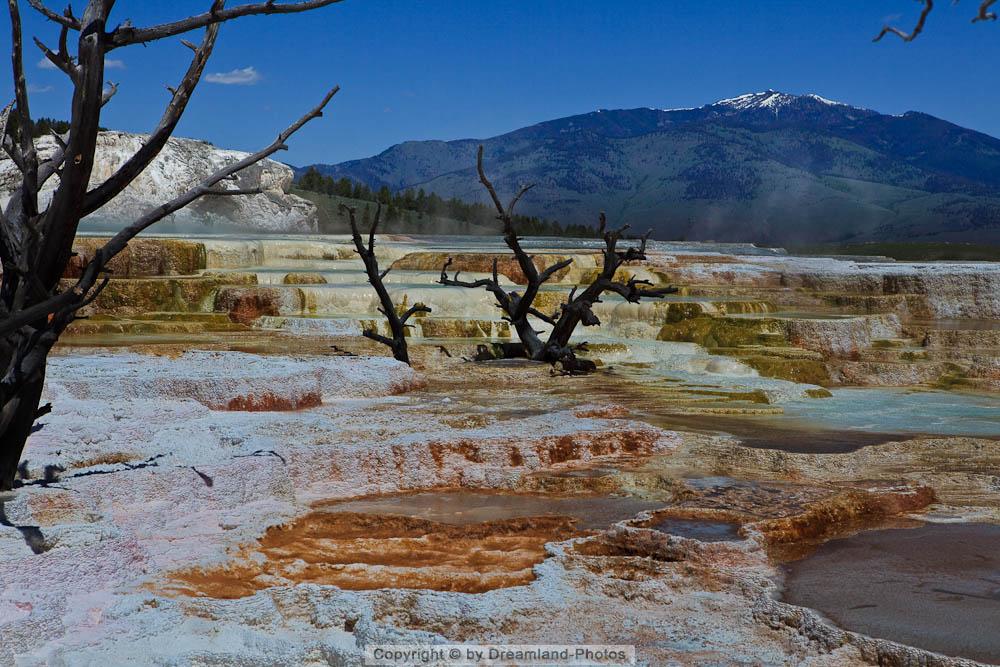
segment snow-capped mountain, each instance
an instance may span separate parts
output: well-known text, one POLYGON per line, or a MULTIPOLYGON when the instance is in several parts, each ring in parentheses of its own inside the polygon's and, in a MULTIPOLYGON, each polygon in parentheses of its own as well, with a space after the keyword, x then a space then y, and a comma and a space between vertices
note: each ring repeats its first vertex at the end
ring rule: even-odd
POLYGON ((797 95, 770 90, 745 94, 690 109, 654 109, 602 110, 541 123, 485 140, 404 142, 372 158, 316 167, 325 173, 394 189, 417 188, 470 200, 485 200, 474 174, 475 148, 484 143, 488 170, 501 190, 512 191, 525 182, 537 183, 519 210, 565 222, 591 222, 604 209, 612 220, 655 229, 657 237, 778 242, 885 239, 914 239, 1000 241, 1000 140, 915 111, 893 116, 827 99, 817 94, 797 95))
POLYGON ((738 111, 743 111, 755 109, 766 109, 777 112, 784 108, 811 103, 816 103, 826 106, 839 106, 843 107, 850 106, 843 103, 830 100, 814 94, 809 94, 798 96, 771 90, 762 92, 744 94, 733 98, 723 99, 707 106, 714 107, 725 107, 738 111))

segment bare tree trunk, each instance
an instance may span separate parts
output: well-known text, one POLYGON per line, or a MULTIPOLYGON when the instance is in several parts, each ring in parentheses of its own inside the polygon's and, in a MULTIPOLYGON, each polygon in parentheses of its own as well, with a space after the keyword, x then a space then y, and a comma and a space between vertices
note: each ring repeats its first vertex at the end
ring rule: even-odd
POLYGON ((225 9, 224 0, 212 0, 209 11, 177 21, 137 28, 128 21, 109 31, 109 19, 116 0, 88 0, 79 18, 69 7, 62 13, 52 11, 39 0, 28 0, 32 9, 59 26, 58 50, 54 52, 38 39, 34 40, 47 61, 67 76, 73 90, 68 132, 57 136, 54 154, 42 160, 36 151, 24 63, 20 2, 8 0, 11 30, 11 60, 15 101, 0 112, 0 147, 20 173, 20 183, 0 215, 0 262, 4 268, 0 284, 0 457, 0 489, 12 488, 18 462, 35 420, 48 409, 39 409, 48 353, 79 310, 93 301, 108 283, 107 264, 141 231, 203 196, 240 195, 259 192, 219 186, 240 171, 286 148, 286 140, 306 123, 318 116, 338 89, 331 90, 319 105, 286 129, 268 147, 224 167, 174 199, 149 210, 96 251, 75 284, 65 290, 60 287, 80 220, 115 198, 158 156, 183 114, 210 57, 221 22, 249 15, 296 13, 332 4, 340 0, 304 0, 279 4, 271 0, 225 9), (195 53, 188 70, 172 94, 160 121, 139 150, 102 184, 90 189, 102 109, 118 89, 104 79, 105 57, 113 50, 168 38, 205 28, 200 45, 181 40, 195 53), (46 181, 56 176, 59 180, 45 209, 39 208, 39 194, 46 181), (16 117, 16 129, 7 121, 16 117))
POLYGON ((40 377, 27 382, 0 407, 0 470, 0 491, 13 489, 17 467, 20 461, 24 446, 40 411, 39 406, 44 380, 44 369, 40 377))
POLYGON ((641 298, 659 298, 677 291, 675 287, 653 288, 650 282, 633 278, 625 282, 615 281, 615 274, 625 263, 646 259, 645 250, 649 234, 642 238, 639 246, 618 251, 617 244, 627 227, 607 231, 605 214, 600 213, 600 230, 605 240, 603 267, 597 278, 577 296, 575 287, 570 293, 567 302, 552 316, 541 312, 532 305, 540 288, 559 271, 571 265, 573 260, 563 260, 539 272, 532 258, 521 246, 514 220, 514 207, 531 186, 522 187, 507 207, 503 206, 483 167, 483 145, 477 153, 477 169, 480 181, 489 193, 503 225, 505 243, 514 254, 527 281, 523 294, 516 291, 508 292, 500 285, 496 258, 493 263, 492 277, 471 281, 460 280, 458 271, 449 278, 448 270, 452 263, 450 257, 442 269, 439 284, 472 288, 484 288, 496 297, 498 306, 515 330, 523 345, 526 356, 533 360, 562 364, 570 373, 593 367, 593 363, 583 364, 577 360, 570 339, 578 325, 595 326, 601 322, 591 308, 605 292, 613 292, 632 302, 639 302, 641 298), (544 342, 531 323, 531 316, 554 327, 544 342))
POLYGON ((410 365, 406 336, 407 322, 415 313, 430 313, 431 309, 423 304, 414 304, 402 314, 398 313, 395 305, 384 284, 384 279, 391 269, 380 272, 374 249, 376 231, 380 222, 381 210, 380 202, 369 231, 369 237, 367 247, 363 241, 356 219, 356 209, 341 203, 340 209, 348 213, 355 250, 363 260, 369 282, 375 290, 380 302, 379 310, 386 318, 390 326, 391 337, 382 336, 372 329, 364 330, 363 335, 368 338, 387 345, 391 350, 395 359, 410 365))

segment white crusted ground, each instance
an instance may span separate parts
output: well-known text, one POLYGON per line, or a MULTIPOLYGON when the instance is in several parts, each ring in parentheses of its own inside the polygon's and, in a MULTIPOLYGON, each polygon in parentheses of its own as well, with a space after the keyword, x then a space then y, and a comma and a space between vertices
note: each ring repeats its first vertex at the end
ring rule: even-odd
MULTIPOLYGON (((167 570, 225 560, 227 549, 257 539, 266 527, 305 513, 310 501, 447 485, 509 486, 525 473, 544 467, 553 444, 567 438, 582 447, 581 459, 590 459, 589 443, 601 442, 620 452, 636 437, 652 443, 652 452, 665 452, 676 444, 676 437, 644 425, 579 417, 567 411, 469 428, 447 426, 426 400, 393 395, 401 378, 412 383, 412 371, 397 362, 362 358, 262 358, 234 353, 196 353, 173 359, 130 354, 54 357, 48 392, 56 406, 24 452, 33 479, 48 465, 65 468, 58 484, 24 486, 2 503, 8 525, 0 526, 0 637, 0 664, 17 656, 21 664, 187 663, 199 656, 226 664, 301 663, 316 646, 330 645, 357 656, 359 637, 329 631, 318 617, 311 633, 302 629, 301 610, 288 609, 251 623, 244 614, 271 597, 221 604, 219 618, 209 621, 189 603, 142 591, 167 570), (324 406, 304 412, 231 412, 210 410, 204 403, 244 390, 244 384, 299 391, 288 379, 298 371, 324 386, 324 406), (44 553, 34 554, 18 526, 37 526, 44 553), (348 398, 352 387, 361 386, 382 397, 348 398), (511 449, 519 450, 520 464, 511 466, 511 449)), ((363 616, 372 603, 338 591, 305 587, 307 596, 338 600, 355 617, 363 616)))
POLYGON ((54 665, 358 665, 369 643, 453 642, 637 644, 642 664, 860 665, 865 641, 826 626, 807 612, 772 601, 776 574, 753 532, 748 540, 708 545, 622 524, 613 529, 620 544, 634 544, 638 556, 581 555, 572 541, 548 545, 552 556, 536 567, 537 580, 528 585, 475 594, 393 589, 353 592, 312 584, 272 588, 238 600, 174 597, 162 592, 167 571, 228 562, 234 549, 258 539, 266 528, 303 515, 314 501, 437 487, 514 488, 525 475, 546 468, 573 465, 634 450, 647 454, 668 454, 681 444, 679 436, 647 425, 570 409, 569 399, 539 398, 536 404, 552 410, 529 416, 451 408, 452 398, 429 393, 391 394, 400 378, 413 378, 412 371, 395 362, 368 358, 262 358, 234 353, 197 353, 173 359, 127 354, 53 358, 49 391, 55 406, 43 429, 31 438, 25 456, 33 479, 49 464, 65 468, 60 481, 46 486, 29 484, 2 501, 5 521, 0 530, 0 664, 54 665), (292 375, 320 376, 324 405, 300 412, 240 412, 211 410, 201 401, 242 391, 245 384, 298 391, 292 375), (370 387, 370 397, 351 398, 352 386, 370 387), (574 452, 565 464, 556 452, 574 452))
POLYGON ((189 351, 176 358, 114 352, 81 356, 55 356, 47 369, 46 397, 107 400, 146 399, 192 399, 210 408, 224 408, 235 399, 273 395, 293 399, 312 394, 328 399, 385 395, 404 392, 419 382, 412 368, 388 358, 346 357, 280 357, 231 352, 189 351))

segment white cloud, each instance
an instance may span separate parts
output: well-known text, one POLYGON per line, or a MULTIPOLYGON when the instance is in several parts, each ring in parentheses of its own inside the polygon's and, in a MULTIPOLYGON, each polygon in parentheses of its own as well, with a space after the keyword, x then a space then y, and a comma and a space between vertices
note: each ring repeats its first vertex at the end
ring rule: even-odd
POLYGON ((43 85, 29 84, 27 89, 29 93, 33 93, 38 94, 49 92, 55 89, 50 85, 43 85))
MULTIPOLYGON (((127 68, 123 60, 117 59, 105 59, 105 69, 116 69, 123 70, 127 68)), ((55 64, 50 61, 47 57, 42 57, 40 61, 37 64, 37 68, 45 70, 52 70, 57 69, 55 64)))
POLYGON ((205 78, 206 82, 226 85, 254 85, 260 81, 262 77, 258 71, 252 66, 235 69, 228 72, 221 72, 208 74, 205 78))

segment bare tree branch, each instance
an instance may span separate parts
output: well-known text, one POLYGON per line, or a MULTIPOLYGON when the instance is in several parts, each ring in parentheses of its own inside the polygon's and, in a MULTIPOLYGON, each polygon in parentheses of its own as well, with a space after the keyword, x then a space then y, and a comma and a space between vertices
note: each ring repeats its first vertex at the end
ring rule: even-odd
POLYGON ((172 200, 148 212, 137 220, 120 231, 105 244, 102 249, 109 258, 120 252, 131 239, 151 225, 212 191, 212 187, 221 181, 266 158, 280 150, 286 150, 287 146, 285 142, 308 122, 323 115, 323 110, 332 98, 339 90, 339 85, 328 91, 319 104, 279 134, 275 141, 268 146, 230 165, 218 170, 200 183, 172 200))
MULTIPOLYGON (((67 53, 62 51, 58 53, 51 51, 42 41, 35 37, 34 42, 42 52, 48 61, 52 63, 57 68, 65 73, 71 80, 75 82, 77 74, 75 66, 67 53)), ((61 40, 61 44, 65 45, 65 40, 61 40)), ((65 32, 65 27, 62 32, 65 32)))
POLYGON ((322 115, 322 111, 340 87, 336 87, 327 93, 319 104, 285 130, 267 147, 215 172, 200 183, 174 199, 154 209, 120 231, 103 246, 97 250, 74 287, 28 308, 12 313, 0 322, 0 335, 4 335, 34 321, 70 311, 79 310, 95 298, 106 282, 97 288, 97 292, 88 297, 95 285, 98 274, 104 271, 105 264, 125 247, 127 243, 139 233, 161 219, 207 194, 221 194, 211 188, 217 183, 280 150, 287 148, 285 141, 309 121, 322 115))
POLYGON ((571 259, 567 259, 551 265, 539 274, 539 279, 540 283, 545 283, 553 276, 560 271, 572 265, 574 261, 571 259))
POLYGON ((17 116, 19 122, 18 131, 20 139, 19 143, 20 159, 23 163, 21 194, 21 207, 25 216, 30 218, 37 215, 37 197, 38 187, 37 178, 38 162, 33 140, 33 123, 30 113, 27 85, 24 71, 21 21, 17 0, 8 0, 9 12, 11 21, 12 41, 11 52, 17 116))
POLYGON ((61 25, 66 28, 79 31, 81 28, 81 23, 77 18, 73 16, 69 6, 62 15, 48 8, 39 0, 28 0, 29 5, 41 14, 50 20, 61 25))
POLYGON ((973 23, 986 20, 994 21, 998 18, 996 13, 990 12, 989 9, 997 0, 983 0, 979 8, 977 16, 972 19, 973 23))
POLYGON ((117 83, 109 82, 102 93, 101 106, 105 106, 114 96, 117 92, 119 87, 117 83))
POLYGON ((0 137, 6 137, 9 119, 15 103, 14 100, 5 106, 0 112, 0 137))
POLYGON ((873 39, 874 43, 879 41, 888 34, 895 34, 905 42, 913 41, 923 30, 928 16, 933 9, 934 4, 934 0, 921 0, 924 5, 917 22, 911 32, 907 33, 898 28, 889 25, 885 25, 877 36, 873 39))
POLYGON ((433 311, 428 306, 418 303, 406 310, 400 317, 401 322, 405 324, 409 319, 412 316, 417 313, 430 313, 433 311))
POLYGON ((487 177, 484 170, 483 163, 484 146, 479 145, 477 155, 477 170, 480 181, 487 190, 498 212, 499 219, 505 223, 505 232, 506 230, 507 219, 506 211, 502 204, 500 199, 493 185, 487 177))
POLYGON ((473 281, 463 281, 459 279, 460 272, 456 271, 453 277, 449 278, 448 271, 454 260, 450 256, 442 268, 438 284, 468 288, 485 288, 497 298, 499 307, 509 315, 512 309, 511 298, 499 283, 496 260, 494 262, 493 277, 480 279, 473 281))
MULTIPOLYGON (((915 27, 908 33, 898 28, 886 24, 872 41, 878 42, 888 34, 893 34, 899 37, 903 42, 910 42, 923 32, 927 19, 934 6, 934 0, 920 0, 923 6, 915 27)), ((996 13, 990 11, 990 7, 995 4, 998 0, 981 0, 976 15, 972 18, 973 23, 984 21, 994 21, 998 18, 996 13)), ((954 0, 954 4, 958 4, 958 0, 954 0)))
POLYGON ((255 195, 263 193, 263 189, 260 187, 254 187, 250 188, 243 188, 233 189, 215 188, 207 190, 204 194, 206 196, 244 196, 255 195))
POLYGON ((144 28, 137 28, 130 25, 119 26, 110 35, 108 50, 132 44, 144 43, 178 35, 208 26, 241 17, 253 15, 286 14, 302 12, 338 3, 343 0, 308 0, 279 4, 271 0, 243 5, 227 9, 214 7, 205 13, 172 22, 144 28))
MULTIPOLYGON (((142 172, 163 149, 183 114, 190 99, 202 75, 215 44, 219 29, 218 23, 209 26, 200 45, 194 48, 194 56, 188 70, 175 90, 157 126, 138 151, 123 164, 114 174, 98 187, 88 192, 84 201, 84 216, 99 209, 119 193, 142 172)), ((224 0, 215 0, 212 8, 221 8, 224 0)))
POLYGON ((507 216, 512 217, 517 204, 524 195, 533 188, 536 186, 532 183, 522 187, 516 195, 512 199, 507 208, 507 216))
POLYGON ((68 8, 62 15, 46 7, 45 0, 27 0, 35 12, 60 26, 57 50, 35 40, 45 57, 72 78, 73 90, 68 133, 55 136, 55 150, 44 161, 36 154, 25 72, 19 0, 7 0, 11 21, 14 103, 1 113, 0 144, 20 171, 20 182, 0 216, 0 388, 0 490, 11 489, 24 444, 36 421, 48 353, 80 310, 97 299, 110 279, 106 264, 138 234, 167 215, 203 196, 240 196, 260 190, 222 182, 235 176, 240 170, 285 148, 287 139, 312 118, 318 117, 337 89, 330 91, 319 105, 279 135, 270 146, 217 171, 178 197, 145 213, 97 249, 72 286, 60 289, 81 218, 115 196, 153 160, 173 130, 204 70, 221 22, 243 15, 293 13, 333 3, 338 0, 315 0, 278 4, 272 0, 226 10, 222 0, 205 0, 209 13, 147 29, 134 29, 128 21, 109 33, 108 18, 116 0, 88 0, 79 19, 68 8), (207 28, 201 46, 181 42, 195 52, 192 62, 149 139, 112 178, 88 192, 93 173, 102 109, 113 97, 118 87, 104 78, 107 53, 118 46, 166 37, 198 28, 207 28), (38 211, 38 188, 56 174, 60 179, 44 211, 38 211), (68 42, 70 31, 79 32, 72 56, 68 42), (10 132, 10 114, 17 114, 18 131, 10 132))

